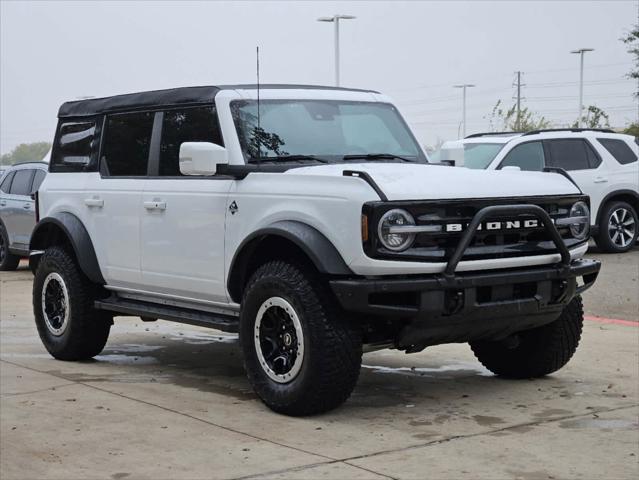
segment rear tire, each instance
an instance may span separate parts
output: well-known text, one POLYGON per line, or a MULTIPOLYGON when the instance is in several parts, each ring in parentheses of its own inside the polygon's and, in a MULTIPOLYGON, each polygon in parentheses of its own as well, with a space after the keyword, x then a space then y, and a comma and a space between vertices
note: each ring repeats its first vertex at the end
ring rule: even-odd
POLYGON ((639 219, 636 211, 629 203, 618 201, 608 203, 604 206, 600 219, 598 232, 595 238, 596 243, 599 248, 605 252, 612 253, 621 253, 629 251, 634 245, 636 241, 639 228, 639 219))
POLYGON ((8 235, 4 226, 0 222, 0 271, 12 271, 16 270, 19 264, 21 257, 14 255, 9 252, 9 242, 8 235))
POLYGON ((330 410, 342 404, 350 395, 356 384, 361 367, 362 341, 360 332, 341 316, 340 311, 326 286, 311 269, 283 261, 271 261, 258 268, 249 281, 244 293, 240 318, 240 341, 244 356, 245 366, 249 380, 257 394, 267 406, 276 412, 294 416, 312 415, 330 410))
POLYGON ((470 343, 471 348, 479 361, 488 369, 498 375, 511 378, 535 378, 545 376, 562 368, 572 357, 579 343, 583 324, 583 309, 581 297, 577 295, 564 309, 559 318, 552 323, 533 329, 519 332, 512 342, 496 341, 479 341, 470 343))
POLYGON ((46 250, 40 259, 34 279, 33 288, 33 305, 35 320, 40 338, 48 352, 58 360, 82 360, 89 359, 100 353, 106 344, 112 323, 112 315, 93 308, 96 288, 82 272, 71 255, 59 245, 46 250))

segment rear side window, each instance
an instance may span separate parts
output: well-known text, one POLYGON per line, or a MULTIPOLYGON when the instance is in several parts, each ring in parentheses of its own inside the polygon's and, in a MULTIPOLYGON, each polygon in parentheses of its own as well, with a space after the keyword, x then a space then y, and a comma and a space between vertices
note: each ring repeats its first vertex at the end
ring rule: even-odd
POLYGON ((84 120, 63 121, 59 124, 58 133, 51 161, 51 171, 56 172, 63 172, 86 171, 88 167, 96 157, 99 139, 98 135, 96 135, 96 123, 95 119, 84 120))
POLYGON ((629 164, 637 161, 637 156, 626 142, 622 140, 605 138, 599 138, 597 139, 616 160, 621 164, 629 164))
POLYGON ((0 190, 4 193, 10 193, 11 184, 15 173, 14 171, 8 173, 0 185, 0 190))
POLYGON ((47 173, 43 170, 39 170, 39 169, 35 171, 35 174, 31 190, 31 194, 37 192, 44 179, 47 173))
POLYGON ((508 166, 515 166, 525 171, 542 171, 545 165, 545 159, 543 146, 540 141, 534 141, 517 145, 509 152, 501 163, 500 168, 508 166))
POLYGON ((180 145, 184 142, 210 142, 223 146, 215 107, 199 107, 165 111, 162 125, 162 137, 160 147, 159 176, 180 176, 179 163, 179 153, 180 145))
POLYGON ((30 195, 31 191, 31 186, 34 173, 34 169, 22 169, 16 171, 13 181, 11 185, 10 194, 15 195, 21 195, 25 196, 30 195))
POLYGON ((586 147, 587 156, 590 168, 598 168, 602 161, 600 157, 596 152, 590 141, 585 141, 584 143, 586 147))
POLYGON ((146 112, 117 114, 107 116, 102 148, 102 154, 100 169, 103 174, 109 176, 146 176, 154 117, 154 113, 146 112))
POLYGON ((562 168, 567 171, 594 168, 599 165, 600 161, 598 157, 587 142, 582 139, 554 139, 547 141, 549 152, 551 157, 548 162, 549 166, 562 168))

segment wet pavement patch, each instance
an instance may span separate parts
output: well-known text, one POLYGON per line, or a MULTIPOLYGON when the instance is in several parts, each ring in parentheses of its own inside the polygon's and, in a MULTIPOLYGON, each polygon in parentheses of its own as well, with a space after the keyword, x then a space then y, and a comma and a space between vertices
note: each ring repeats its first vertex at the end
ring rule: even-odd
POLYGON ((588 429, 610 429, 615 430, 619 429, 630 430, 635 430, 639 429, 639 421, 635 420, 619 419, 586 418, 585 418, 577 419, 564 421, 559 423, 560 428, 577 429, 585 428, 588 429))
POLYGON ((472 417, 478 425, 485 426, 492 426, 506 423, 504 420, 498 417, 491 416, 477 415, 473 415, 472 417))
POLYGON ((484 376, 495 376, 491 372, 479 364, 462 363, 446 365, 434 368, 418 367, 393 367, 363 364, 362 368, 370 370, 374 373, 391 374, 445 378, 452 378, 446 376, 447 373, 455 374, 459 376, 473 376, 477 375, 484 376))

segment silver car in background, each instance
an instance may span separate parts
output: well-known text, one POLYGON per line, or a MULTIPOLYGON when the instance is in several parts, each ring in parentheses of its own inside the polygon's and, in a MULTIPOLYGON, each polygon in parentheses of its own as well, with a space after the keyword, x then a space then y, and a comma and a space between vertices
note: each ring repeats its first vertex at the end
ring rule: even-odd
POLYGON ((34 196, 48 171, 48 164, 43 162, 28 162, 14 165, 6 170, 0 178, 0 271, 15 270, 19 263, 20 259, 29 255, 29 246, 31 234, 36 222, 35 202, 34 196))

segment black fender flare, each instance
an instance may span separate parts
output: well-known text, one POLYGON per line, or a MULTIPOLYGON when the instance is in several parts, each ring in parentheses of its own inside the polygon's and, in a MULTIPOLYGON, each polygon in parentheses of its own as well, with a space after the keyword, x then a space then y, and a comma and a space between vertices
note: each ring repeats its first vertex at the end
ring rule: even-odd
MULTIPOLYGON (((613 197, 620 196, 628 196, 633 197, 636 203, 634 206, 636 210, 639 203, 639 193, 632 190, 626 189, 618 190, 611 192, 604 197, 601 202, 597 214, 596 222, 595 226, 599 227, 601 221, 601 217, 603 212, 603 208, 613 197)), ((636 212, 639 214, 639 211, 636 212)))
POLYGON ((81 270, 93 283, 102 284, 106 283, 101 271, 90 236, 80 219, 71 213, 67 212, 59 212, 51 215, 40 220, 34 229, 30 243, 30 251, 40 251, 44 250, 51 245, 52 237, 52 232, 57 231, 62 233, 66 238, 72 247, 81 270))
POLYGON ((286 220, 273 223, 252 233, 241 242, 234 255, 228 271, 227 288, 233 299, 239 301, 237 293, 245 281, 245 272, 254 251, 263 239, 274 236, 283 238, 295 244, 310 260, 320 273, 334 275, 353 275, 352 271, 347 265, 335 246, 317 229, 303 222, 286 220))

